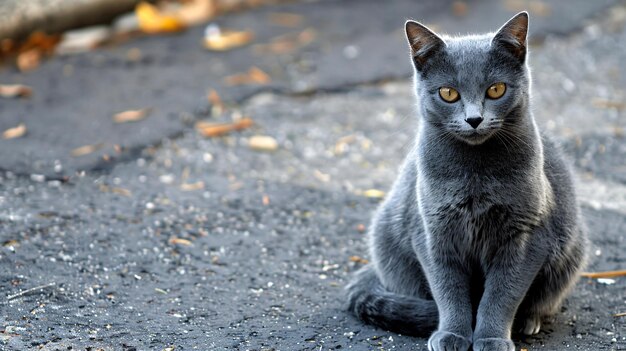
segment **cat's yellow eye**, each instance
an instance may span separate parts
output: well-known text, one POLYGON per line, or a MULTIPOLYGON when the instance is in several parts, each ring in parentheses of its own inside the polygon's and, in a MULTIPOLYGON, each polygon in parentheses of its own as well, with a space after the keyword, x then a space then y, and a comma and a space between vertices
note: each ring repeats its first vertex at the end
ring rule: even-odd
POLYGON ((439 94, 442 99, 447 102, 451 103, 455 102, 459 99, 459 95, 458 91, 453 88, 449 87, 443 87, 439 88, 439 94))
POLYGON ((492 99, 497 99, 503 96, 506 90, 506 86, 505 83, 499 82, 498 82, 489 87, 486 92, 488 97, 492 99))

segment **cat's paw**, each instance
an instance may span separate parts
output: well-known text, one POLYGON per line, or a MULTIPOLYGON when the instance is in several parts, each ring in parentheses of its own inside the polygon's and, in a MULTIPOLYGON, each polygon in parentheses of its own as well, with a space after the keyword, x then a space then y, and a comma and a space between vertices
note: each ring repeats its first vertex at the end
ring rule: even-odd
POLYGON ((511 339, 495 338, 484 338, 482 339, 478 339, 474 341, 473 347, 473 351, 515 351, 515 346, 511 339))
POLYGON ((522 330, 523 334, 528 336, 538 334, 541 328, 541 317, 536 317, 530 316, 526 318, 524 322, 524 326, 522 330))
POLYGON ((452 333, 444 331, 437 331, 430 336, 428 343, 428 347, 429 351, 465 351, 469 350, 471 344, 470 340, 462 336, 452 333))

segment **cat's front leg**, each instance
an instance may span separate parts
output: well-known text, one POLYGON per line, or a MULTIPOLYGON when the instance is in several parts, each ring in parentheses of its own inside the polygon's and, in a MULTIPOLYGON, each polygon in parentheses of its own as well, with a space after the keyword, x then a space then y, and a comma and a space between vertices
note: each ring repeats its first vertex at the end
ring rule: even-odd
POLYGON ((486 275, 484 292, 479 305, 476 318, 476 325, 473 336, 473 351, 515 351, 514 343, 510 339, 512 326, 515 314, 544 260, 543 250, 538 246, 534 246, 522 235, 501 247, 491 260, 486 275), (526 245, 520 244, 526 241, 526 245))
POLYGON ((431 246, 426 270, 433 297, 437 303, 439 314, 439 323, 438 330, 429 338, 428 345, 430 351, 468 351, 471 345, 472 329, 472 310, 470 294, 470 276, 467 267, 449 242, 436 243, 437 240, 432 240, 436 242, 431 246))

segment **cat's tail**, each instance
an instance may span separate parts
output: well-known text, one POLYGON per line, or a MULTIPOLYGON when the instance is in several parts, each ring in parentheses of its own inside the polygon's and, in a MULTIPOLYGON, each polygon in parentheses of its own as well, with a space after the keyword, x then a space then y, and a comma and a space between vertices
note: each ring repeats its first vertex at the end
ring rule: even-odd
POLYGON ((354 314, 363 321, 389 331, 393 331, 401 334, 426 337, 436 330, 438 322, 438 311, 435 301, 391 293, 384 288, 370 263, 357 272, 352 282, 346 287, 348 300, 348 310, 354 314))

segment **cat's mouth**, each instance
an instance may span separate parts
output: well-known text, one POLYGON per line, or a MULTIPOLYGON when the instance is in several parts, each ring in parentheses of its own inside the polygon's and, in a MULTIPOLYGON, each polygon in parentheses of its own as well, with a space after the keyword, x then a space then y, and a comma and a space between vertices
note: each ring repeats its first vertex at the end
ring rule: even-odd
POLYGON ((495 133, 495 129, 479 129, 481 130, 464 131, 460 131, 455 134, 458 138, 467 143, 471 145, 480 145, 486 141, 495 133))

